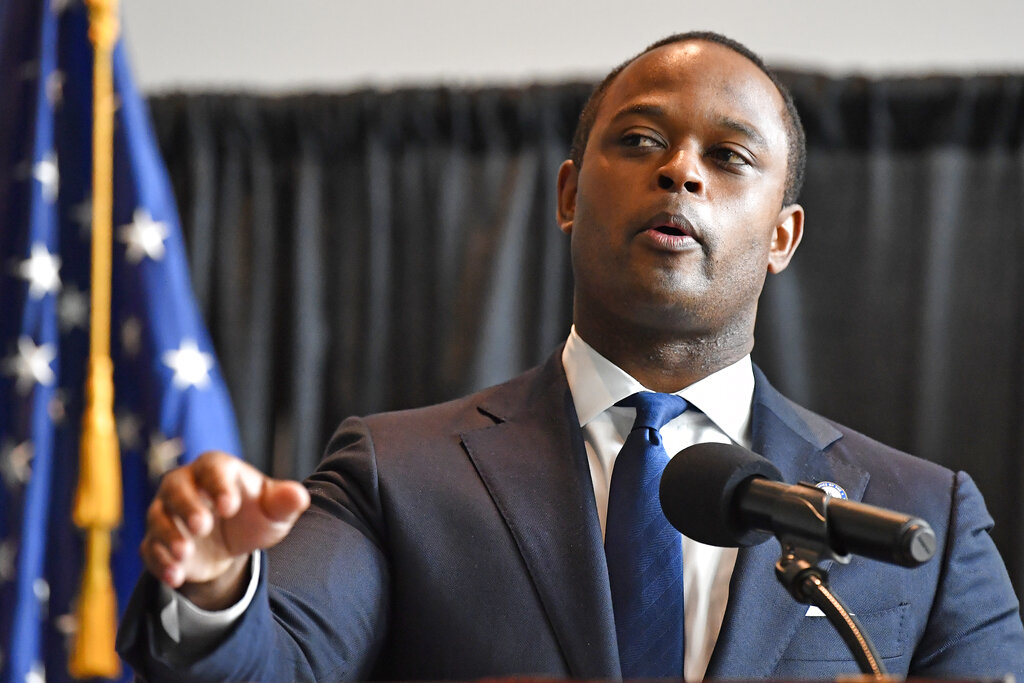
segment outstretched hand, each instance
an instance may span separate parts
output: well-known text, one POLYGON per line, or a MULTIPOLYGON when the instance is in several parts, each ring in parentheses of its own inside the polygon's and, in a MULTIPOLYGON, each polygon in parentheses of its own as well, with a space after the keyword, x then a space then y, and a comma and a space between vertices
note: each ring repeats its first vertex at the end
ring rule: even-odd
POLYGON ((239 598, 243 590, 242 580, 249 557, 253 551, 270 547, 284 538, 310 502, 309 492, 299 482, 271 479, 252 466, 223 452, 212 451, 202 454, 197 460, 166 474, 147 513, 147 531, 139 550, 149 571, 166 584, 181 591, 201 608, 214 609, 226 607, 239 598))

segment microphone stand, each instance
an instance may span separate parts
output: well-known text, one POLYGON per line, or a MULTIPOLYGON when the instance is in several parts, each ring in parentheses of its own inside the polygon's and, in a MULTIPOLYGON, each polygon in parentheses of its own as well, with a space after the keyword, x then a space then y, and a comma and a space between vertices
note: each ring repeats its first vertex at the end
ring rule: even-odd
MULTIPOLYGON (((829 544, 827 507, 830 498, 826 495, 804 496, 794 493, 775 503, 773 513, 787 522, 782 528, 799 531, 776 533, 783 551, 775 567, 776 576, 783 586, 798 603, 817 606, 826 616, 848 647, 863 674, 876 678, 885 678, 886 671, 877 652, 867 636, 863 633, 855 616, 849 613, 842 601, 828 588, 828 573, 817 564, 823 560, 829 559, 845 564, 850 561, 849 555, 837 553, 829 544)), ((812 490, 814 485, 800 483, 812 490)))
POLYGON ((814 553, 784 543, 782 554, 775 567, 777 578, 798 603, 814 605, 821 609, 846 644, 863 674, 882 679, 887 673, 870 639, 863 633, 855 616, 848 611, 842 601, 828 588, 828 572, 815 564, 820 558, 814 553))

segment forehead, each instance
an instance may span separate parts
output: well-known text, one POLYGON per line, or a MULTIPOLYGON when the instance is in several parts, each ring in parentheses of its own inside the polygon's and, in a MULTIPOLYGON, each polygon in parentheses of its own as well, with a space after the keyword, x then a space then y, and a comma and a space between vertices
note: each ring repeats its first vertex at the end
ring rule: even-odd
POLYGON ((699 116, 715 119, 739 120, 753 126, 768 140, 785 146, 784 102, 780 93, 767 75, 747 58, 724 46, 703 40, 695 40, 663 46, 640 56, 623 69, 608 87, 600 105, 595 125, 600 126, 622 111, 642 105, 655 105, 678 116, 699 116))

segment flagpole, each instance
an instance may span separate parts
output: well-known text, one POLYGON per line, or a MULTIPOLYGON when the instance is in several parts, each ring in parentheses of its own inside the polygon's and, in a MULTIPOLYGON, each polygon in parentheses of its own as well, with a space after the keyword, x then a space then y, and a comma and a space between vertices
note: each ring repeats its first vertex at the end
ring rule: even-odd
POLYGON ((90 40, 94 47, 94 86, 91 309, 90 322, 90 348, 80 455, 80 469, 73 514, 75 524, 86 531, 86 557, 77 609, 78 626, 68 668, 74 677, 116 677, 120 672, 120 662, 114 647, 117 609, 110 565, 111 531, 121 522, 122 502, 120 456, 113 412, 113 364, 110 356, 112 241, 114 91, 113 86, 113 51, 119 30, 117 0, 85 0, 89 10, 90 40))

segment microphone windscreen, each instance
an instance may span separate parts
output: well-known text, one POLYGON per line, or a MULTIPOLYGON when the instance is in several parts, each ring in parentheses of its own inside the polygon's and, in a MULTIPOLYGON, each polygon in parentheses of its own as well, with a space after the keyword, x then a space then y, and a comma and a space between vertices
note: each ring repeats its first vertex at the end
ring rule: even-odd
POLYGON ((758 476, 774 481, 782 480, 781 473, 770 461, 755 453, 735 444, 711 443, 699 443, 682 450, 671 459, 663 472, 659 490, 662 509, 669 522, 685 536, 705 544, 726 547, 755 545, 768 539, 770 535, 760 531, 746 529, 740 522, 736 497, 737 489, 750 478, 758 476))

